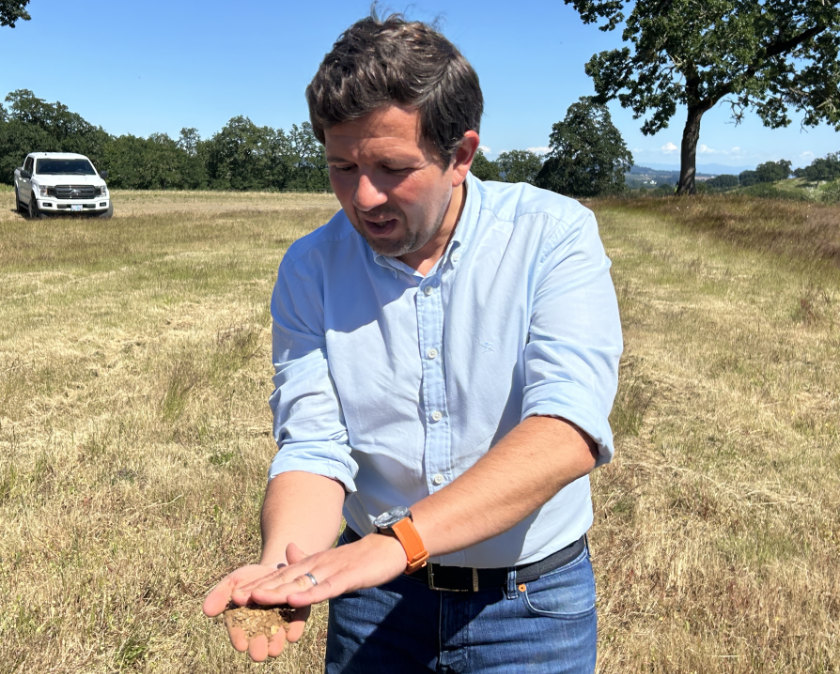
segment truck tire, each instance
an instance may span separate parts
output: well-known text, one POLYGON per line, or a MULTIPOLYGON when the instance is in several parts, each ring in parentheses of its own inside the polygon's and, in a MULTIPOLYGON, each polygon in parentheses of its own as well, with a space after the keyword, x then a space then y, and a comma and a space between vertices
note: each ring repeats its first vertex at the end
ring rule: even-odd
POLYGON ((15 212, 22 214, 24 211, 22 203, 20 202, 19 193, 16 186, 14 191, 15 195, 15 212))
POLYGON ((110 219, 113 215, 114 210, 113 203, 114 202, 110 202, 107 210, 99 214, 98 217, 105 219, 110 219))
POLYGON ((44 217, 43 213, 39 209, 37 204, 37 200, 34 193, 30 193, 30 198, 28 206, 28 215, 30 219, 40 219, 44 217))

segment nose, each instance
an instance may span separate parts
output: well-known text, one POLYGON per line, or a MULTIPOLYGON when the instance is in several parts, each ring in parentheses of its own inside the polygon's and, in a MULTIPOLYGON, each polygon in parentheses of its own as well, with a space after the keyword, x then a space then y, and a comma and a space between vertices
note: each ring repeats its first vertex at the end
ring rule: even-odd
POLYGON ((353 197, 353 203, 356 208, 362 211, 368 211, 387 203, 387 195, 375 183, 369 175, 361 173, 358 178, 353 197))

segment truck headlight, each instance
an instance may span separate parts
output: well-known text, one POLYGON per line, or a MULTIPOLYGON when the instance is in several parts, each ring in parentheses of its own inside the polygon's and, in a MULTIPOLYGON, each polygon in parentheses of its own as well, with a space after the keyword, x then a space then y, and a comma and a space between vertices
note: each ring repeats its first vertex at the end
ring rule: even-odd
POLYGON ((48 196, 48 192, 49 188, 48 186, 38 186, 38 190, 40 194, 41 197, 45 197, 48 196))
POLYGON ((99 192, 102 197, 108 196, 108 190, 106 185, 102 185, 99 189, 99 192))

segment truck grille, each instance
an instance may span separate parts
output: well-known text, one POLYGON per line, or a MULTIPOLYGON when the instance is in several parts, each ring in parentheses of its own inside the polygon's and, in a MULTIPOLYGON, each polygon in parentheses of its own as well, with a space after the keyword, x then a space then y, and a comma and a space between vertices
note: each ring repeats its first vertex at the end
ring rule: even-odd
POLYGON ((56 199, 89 199, 93 198, 99 194, 99 188, 87 185, 59 185, 48 190, 56 199))

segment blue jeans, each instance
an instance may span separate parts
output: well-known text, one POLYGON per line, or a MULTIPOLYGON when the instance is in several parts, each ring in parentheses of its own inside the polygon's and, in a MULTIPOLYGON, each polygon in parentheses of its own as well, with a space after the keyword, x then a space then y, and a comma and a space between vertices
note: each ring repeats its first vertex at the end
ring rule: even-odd
POLYGON ((470 672, 484 674, 550 674, 595 672, 596 638, 595 584, 587 547, 576 559, 524 586, 518 586, 511 571, 506 587, 465 593, 432 590, 410 577, 401 577, 386 585, 347 594, 330 601, 325 670, 328 674, 389 674, 470 672))

